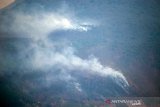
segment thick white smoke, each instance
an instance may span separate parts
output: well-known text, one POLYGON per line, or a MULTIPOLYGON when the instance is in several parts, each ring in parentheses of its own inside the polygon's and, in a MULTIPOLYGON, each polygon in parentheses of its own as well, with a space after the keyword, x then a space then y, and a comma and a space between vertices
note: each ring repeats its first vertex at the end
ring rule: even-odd
MULTIPOLYGON (((105 77, 109 76, 110 77, 114 78, 117 83, 123 87, 127 86, 129 85, 126 79, 122 73, 111 68, 106 66, 104 66, 99 62, 97 58, 93 57, 87 59, 83 59, 78 56, 74 53, 75 49, 71 46, 66 45, 61 47, 61 51, 56 51, 57 45, 58 44, 54 42, 50 40, 49 41, 48 34, 57 30, 72 30, 81 31, 79 32, 85 31, 85 32, 92 28, 92 26, 96 26, 96 23, 92 22, 94 21, 88 22, 82 20, 78 20, 74 17, 64 16, 57 13, 48 13, 30 14, 18 13, 15 15, 15 19, 13 23, 14 26, 12 28, 15 32, 28 35, 26 36, 32 39, 32 45, 28 48, 34 51, 32 56, 32 60, 31 62, 34 68, 36 69, 40 69, 44 70, 46 69, 50 69, 56 66, 62 69, 65 69, 66 72, 77 71, 85 72, 105 77)), ((79 83, 75 83, 75 88, 80 91, 81 91, 80 85, 79 83)), ((62 43, 57 43, 60 44, 62 43)), ((28 52, 29 54, 29 49, 28 52)))

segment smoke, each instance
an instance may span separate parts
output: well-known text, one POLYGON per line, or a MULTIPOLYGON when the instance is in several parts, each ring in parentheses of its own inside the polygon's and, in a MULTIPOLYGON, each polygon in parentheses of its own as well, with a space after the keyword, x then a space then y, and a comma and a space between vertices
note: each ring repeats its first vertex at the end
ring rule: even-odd
POLYGON ((41 12, 38 14, 25 14, 22 12, 18 12, 15 16, 14 14, 14 19, 11 30, 15 30, 13 31, 17 33, 22 33, 24 36, 24 34, 33 39, 37 39, 36 40, 41 38, 41 39, 46 37, 48 34, 57 30, 71 30, 84 31, 88 31, 91 27, 92 26, 96 26, 97 23, 95 21, 94 23, 90 22, 81 22, 80 20, 76 20, 72 18, 68 15, 65 16, 65 13, 63 16, 57 13, 47 13, 41 12))
MULTIPOLYGON (((76 55, 75 53, 76 49, 72 46, 64 42, 53 42, 53 41, 49 39, 48 35, 53 32, 55 32, 58 30, 72 30, 80 32, 86 32, 99 24, 95 21, 90 20, 84 21, 85 20, 80 20, 74 16, 66 14, 62 15, 55 12, 50 13, 46 13, 42 12, 35 14, 30 14, 21 12, 17 12, 14 16, 14 20, 10 30, 24 37, 30 38, 31 42, 30 46, 26 48, 25 52, 20 52, 24 54, 28 54, 32 53, 31 55, 30 62, 34 70, 35 69, 45 71, 50 70, 56 67, 64 71, 67 77, 69 74, 70 79, 68 77, 67 81, 73 80, 75 82, 73 82, 75 89, 76 89, 81 92, 82 90, 80 86, 81 86, 75 78, 70 75, 71 72, 82 72, 85 74, 98 75, 104 77, 110 77, 114 79, 117 84, 124 88, 128 86, 129 85, 126 79, 123 74, 119 71, 115 70, 111 67, 103 66, 96 57, 92 56, 91 58, 89 55, 88 59, 83 59, 76 55)), ((62 79, 66 80, 63 76, 62 75, 62 79)))

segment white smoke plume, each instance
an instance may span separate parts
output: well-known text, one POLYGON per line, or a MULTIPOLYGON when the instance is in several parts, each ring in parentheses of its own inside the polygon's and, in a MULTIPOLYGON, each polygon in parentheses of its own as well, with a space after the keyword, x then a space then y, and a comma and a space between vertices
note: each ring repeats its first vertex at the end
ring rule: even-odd
MULTIPOLYGON (((15 20, 14 20, 12 29, 17 33, 25 34, 33 41, 31 47, 29 47, 28 52, 28 54, 30 49, 34 51, 32 57, 32 64, 35 69, 42 69, 42 70, 46 69, 50 69, 53 67, 58 67, 65 70, 67 72, 77 71, 78 73, 79 71, 106 77, 108 76, 114 78, 117 83, 123 87, 125 87, 129 85, 126 79, 122 73, 109 67, 105 66, 104 66, 99 62, 97 58, 93 57, 87 59, 83 59, 78 56, 74 53, 75 49, 71 46, 66 45, 66 46, 61 47, 61 51, 57 51, 56 48, 57 43, 52 42, 54 41, 49 40, 48 35, 49 33, 54 32, 57 30, 74 30, 82 32, 83 31, 85 32, 92 28, 92 27, 97 25, 97 23, 92 21, 90 22, 75 19, 77 18, 75 17, 70 18, 68 14, 68 16, 57 14, 59 13, 47 13, 31 14, 17 13, 15 16, 15 20)), ((77 88, 77 90, 82 91, 80 87, 80 84, 76 83, 75 88, 77 88)))

